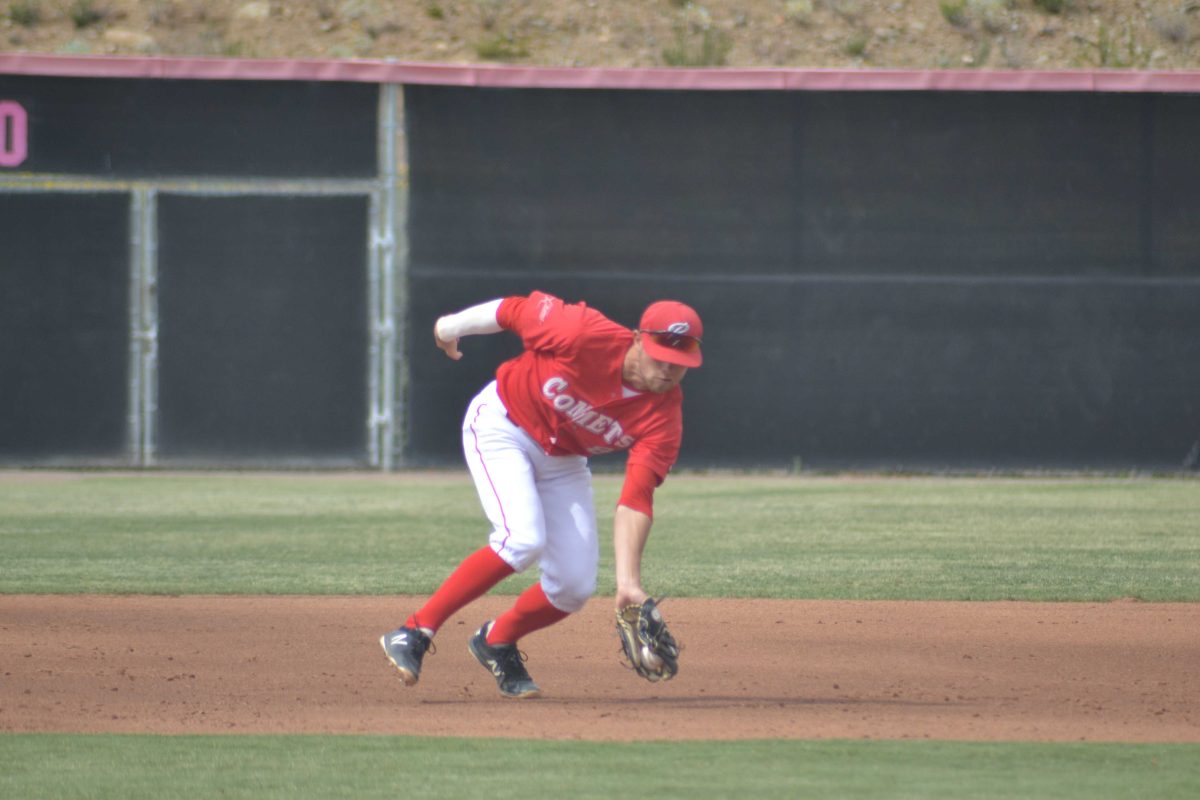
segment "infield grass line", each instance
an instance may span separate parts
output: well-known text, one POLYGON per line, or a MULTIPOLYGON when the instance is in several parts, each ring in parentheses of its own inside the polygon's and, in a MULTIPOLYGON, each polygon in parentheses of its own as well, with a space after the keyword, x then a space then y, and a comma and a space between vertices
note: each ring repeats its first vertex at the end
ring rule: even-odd
MULTIPOLYGON (((1105 601, 1119 598, 1190 602, 1200 600, 1200 481, 1184 478, 924 478, 676 475, 660 488, 642 576, 651 592, 673 596, 819 599, 1105 601)), ((0 473, 0 593, 420 595, 430 593, 460 560, 485 542, 488 530, 466 471, 429 474, 236 474, 0 473)), ((611 514, 620 490, 620 476, 598 475, 596 486, 602 557, 598 592, 612 594, 611 514)), ((534 569, 500 584, 497 593, 516 594, 537 578, 534 569)))
POLYGON ((930 741, 772 741, 604 743, 371 736, 259 735, 203 736, 0 734, 0 796, 129 800, 209 797, 296 800, 307 798, 491 798, 495 800, 566 797, 603 800, 619 797, 688 798, 879 798, 902 799, 1021 798, 1101 800, 1140 798, 1191 800, 1200 794, 1200 744, 986 743, 930 741))

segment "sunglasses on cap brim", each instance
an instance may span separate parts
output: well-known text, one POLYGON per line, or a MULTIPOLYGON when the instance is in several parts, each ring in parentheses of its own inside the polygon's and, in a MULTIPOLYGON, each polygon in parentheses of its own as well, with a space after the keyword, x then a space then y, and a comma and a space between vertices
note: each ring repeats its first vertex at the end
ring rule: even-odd
POLYGON ((684 334, 680 334, 669 331, 662 331, 640 330, 642 334, 649 337, 656 344, 663 347, 685 353, 694 353, 700 351, 701 340, 696 337, 684 334))

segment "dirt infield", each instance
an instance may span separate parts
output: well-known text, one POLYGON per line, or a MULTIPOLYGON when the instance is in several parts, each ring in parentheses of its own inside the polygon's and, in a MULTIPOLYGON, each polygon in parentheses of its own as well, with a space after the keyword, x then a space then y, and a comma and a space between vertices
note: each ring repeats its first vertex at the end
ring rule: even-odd
POLYGON ((415 605, 411 598, 4 596, 0 598, 0 731, 207 733, 364 733, 577 739, 896 738, 1200 742, 1200 604, 1079 604, 668 600, 664 609, 685 649, 679 678, 667 684, 647 684, 619 666, 608 598, 596 598, 582 614, 524 641, 531 672, 546 693, 542 700, 514 701, 499 697, 492 679, 468 654, 465 643, 477 624, 507 606, 507 598, 484 598, 442 629, 419 686, 406 689, 384 656, 377 639, 415 605))

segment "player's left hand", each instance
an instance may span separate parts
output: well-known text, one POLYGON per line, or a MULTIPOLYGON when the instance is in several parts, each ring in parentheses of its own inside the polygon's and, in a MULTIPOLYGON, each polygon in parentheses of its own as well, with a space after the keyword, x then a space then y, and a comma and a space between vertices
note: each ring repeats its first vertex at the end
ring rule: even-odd
POLYGON ((631 605, 640 606, 650 597, 640 586, 625 588, 618 586, 615 598, 615 607, 618 612, 631 605))
POLYGON ((462 354, 458 349, 459 338, 446 339, 442 339, 438 332, 438 326, 435 322, 434 331, 434 337, 436 346, 445 352, 448 357, 456 361, 462 358, 462 354))

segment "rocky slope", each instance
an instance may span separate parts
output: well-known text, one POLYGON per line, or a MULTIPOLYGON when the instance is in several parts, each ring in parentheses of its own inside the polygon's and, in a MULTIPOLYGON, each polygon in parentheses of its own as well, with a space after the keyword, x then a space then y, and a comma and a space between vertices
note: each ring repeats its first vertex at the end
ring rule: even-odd
POLYGON ((0 50, 52 53, 238 57, 359 58, 460 63, 500 62, 560 66, 738 66, 943 69, 1200 69, 1200 0, 702 0, 317 0, 299 3, 252 0, 0 0, 0 50))

